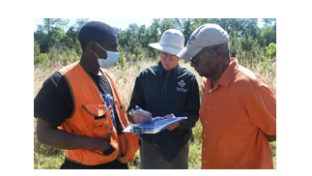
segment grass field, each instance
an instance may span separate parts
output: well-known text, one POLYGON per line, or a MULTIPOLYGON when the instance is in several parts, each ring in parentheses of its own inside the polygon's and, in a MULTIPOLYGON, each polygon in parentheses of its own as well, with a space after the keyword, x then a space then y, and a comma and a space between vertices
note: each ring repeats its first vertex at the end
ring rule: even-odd
MULTIPOLYGON (((118 65, 113 68, 108 69, 112 75, 121 98, 121 101, 124 103, 125 107, 128 107, 132 92, 136 76, 145 68, 152 65, 156 64, 156 61, 144 61, 134 64, 127 64, 122 68, 118 65)), ((58 169, 64 160, 65 156, 64 150, 55 148, 45 145, 39 143, 36 136, 35 132, 36 122, 36 118, 34 118, 34 169, 58 169)), ((201 124, 199 120, 193 130, 193 134, 190 141, 189 162, 189 169, 200 169, 201 165, 201 133, 202 129, 201 124)), ((248 65, 240 63, 243 65, 252 70, 263 79, 272 90, 275 95, 276 93, 276 68, 275 63, 270 63, 269 67, 265 67, 260 63, 251 68, 248 65)), ((34 73, 34 97, 36 96, 42 85, 45 80, 53 73, 59 69, 53 66, 49 67, 44 67, 39 65, 35 66, 34 73)), ((132 161, 128 163, 129 168, 134 169, 138 169, 140 164, 139 151, 137 151, 135 157, 132 161)), ((190 67, 189 63, 180 62, 181 65, 189 69, 195 73, 200 87, 201 96, 202 95, 201 84, 201 77, 196 73, 194 69, 190 67)), ((274 167, 276 167, 275 161, 276 157, 276 142, 270 142, 271 147, 273 155, 274 167)))

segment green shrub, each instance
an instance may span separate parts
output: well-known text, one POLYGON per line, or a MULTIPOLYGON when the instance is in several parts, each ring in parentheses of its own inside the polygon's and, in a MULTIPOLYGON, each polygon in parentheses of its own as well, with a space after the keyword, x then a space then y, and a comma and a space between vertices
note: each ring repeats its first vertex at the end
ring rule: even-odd
POLYGON ((132 62, 133 61, 136 61, 136 55, 134 54, 132 54, 130 58, 132 62))
POLYGON ((59 60, 62 65, 65 66, 70 64, 70 61, 68 57, 63 55, 61 55, 59 56, 60 60, 59 60))
POLYGON ((268 46, 265 48, 267 52, 267 55, 271 57, 274 57, 276 54, 276 44, 274 43, 270 43, 269 46, 268 46))
POLYGON ((137 57, 139 57, 139 61, 143 61, 141 60, 146 56, 142 53, 137 57))
POLYGON ((70 53, 69 57, 70 57, 71 62, 75 62, 79 60, 80 59, 76 52, 73 50, 71 50, 70 53))
POLYGON ((264 56, 262 56, 261 69, 264 70, 271 69, 271 65, 268 58, 264 56))
POLYGON ((126 66, 127 59, 125 57, 121 57, 118 59, 118 63, 119 63, 121 68, 124 68, 125 64, 126 66))
POLYGON ((49 60, 49 58, 47 54, 43 53, 44 54, 39 54, 39 56, 35 56, 34 59, 34 65, 40 64, 44 64, 48 62, 49 60))

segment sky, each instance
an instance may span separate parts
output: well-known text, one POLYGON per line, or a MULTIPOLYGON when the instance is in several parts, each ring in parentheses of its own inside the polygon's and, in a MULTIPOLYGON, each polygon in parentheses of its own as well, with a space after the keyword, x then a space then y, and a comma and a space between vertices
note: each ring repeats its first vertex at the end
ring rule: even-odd
MULTIPOLYGON (((123 30, 127 29, 131 23, 135 23, 139 26, 143 25, 144 23, 148 28, 153 22, 153 18, 89 18, 89 21, 101 21, 106 23, 112 26, 117 28, 121 28, 123 30)), ((37 25, 43 25, 43 18, 35 18, 34 21, 34 31, 36 31, 37 27, 37 25)), ((76 19, 78 18, 66 18, 71 20, 68 26, 71 26, 76 23, 76 19)), ((261 17, 260 19, 259 17, 258 23, 259 27, 262 27, 261 17)), ((161 20, 164 18, 160 18, 161 20)))

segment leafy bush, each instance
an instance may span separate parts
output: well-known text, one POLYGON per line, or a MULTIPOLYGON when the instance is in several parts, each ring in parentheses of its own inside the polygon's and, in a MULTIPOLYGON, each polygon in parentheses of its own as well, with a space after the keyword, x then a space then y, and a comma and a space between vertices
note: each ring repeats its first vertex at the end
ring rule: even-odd
POLYGON ((40 46, 38 42, 36 41, 34 41, 34 56, 36 56, 40 55, 40 46))
POLYGON ((263 70, 270 69, 270 63, 268 58, 264 56, 262 56, 261 69, 263 70))
POLYGON ((79 60, 80 58, 74 50, 71 50, 70 53, 69 57, 70 57, 71 62, 75 62, 79 60))
POLYGON ((34 65, 40 64, 44 64, 48 62, 49 60, 49 58, 47 54, 43 53, 44 54, 39 54, 39 55, 34 57, 34 65))
POLYGON ((141 60, 146 56, 144 55, 146 54, 142 53, 137 57, 139 57, 139 61, 143 61, 141 60))
POLYGON ((266 51, 268 56, 272 57, 276 56, 276 44, 274 43, 270 43, 269 46, 265 47, 266 51))
POLYGON ((130 58, 132 61, 136 61, 136 55, 134 54, 132 54, 130 58))
POLYGON ((59 58, 60 63, 64 66, 71 64, 70 63, 70 62, 69 58, 65 55, 60 55, 59 58))

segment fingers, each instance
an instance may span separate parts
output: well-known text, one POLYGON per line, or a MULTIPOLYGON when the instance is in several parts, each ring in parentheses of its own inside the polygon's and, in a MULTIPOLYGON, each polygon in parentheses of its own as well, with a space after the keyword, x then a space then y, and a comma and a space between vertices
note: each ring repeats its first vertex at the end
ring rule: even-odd
POLYGON ((141 119, 138 117, 133 117, 134 122, 137 123, 142 123, 141 119))
POLYGON ((141 118, 134 118, 134 122, 137 123, 147 123, 151 121, 151 118, 139 117, 141 118))
POLYGON ((170 126, 166 128, 167 130, 172 131, 173 129, 172 130, 171 126, 170 126))
POLYGON ((153 115, 149 112, 146 113, 139 110, 136 110, 133 114, 133 118, 136 124, 137 123, 146 123, 151 121, 152 120, 152 116, 150 115, 153 115))
POLYGON ((135 118, 133 118, 136 124, 137 123, 144 123, 144 117, 143 117, 138 114, 135 116, 133 117, 135 118))
POLYGON ((142 111, 144 112, 140 111, 140 113, 147 114, 151 116, 152 116, 152 113, 146 110, 142 111))
POLYGON ((151 121, 152 120, 151 116, 150 118, 148 117, 144 117, 143 119, 143 123, 147 123, 151 121))
POLYGON ((180 126, 180 122, 173 124, 167 127, 166 129, 170 131, 171 131, 179 127, 180 126))
POLYGON ((136 114, 140 116, 147 117, 153 118, 152 117, 152 113, 151 113, 147 111, 143 112, 145 111, 136 110, 134 113, 135 116, 136 114))
POLYGON ((163 117, 166 118, 164 119, 171 118, 175 117, 175 115, 171 113, 172 114, 169 114, 163 117))
POLYGON ((170 131, 174 130, 176 127, 173 125, 169 126, 166 128, 166 129, 170 131))

